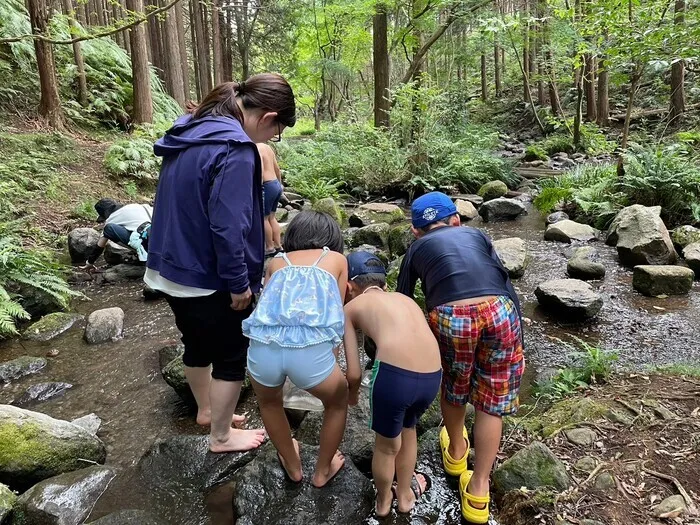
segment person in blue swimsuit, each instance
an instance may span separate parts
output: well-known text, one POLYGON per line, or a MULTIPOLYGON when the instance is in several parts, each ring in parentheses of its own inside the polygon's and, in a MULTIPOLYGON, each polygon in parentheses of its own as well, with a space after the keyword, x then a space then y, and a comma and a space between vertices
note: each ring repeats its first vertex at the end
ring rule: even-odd
POLYGON ((282 250, 281 237, 281 229, 276 217, 276 212, 281 198, 283 194, 283 187, 281 177, 281 173, 277 162, 274 150, 268 145, 260 142, 257 146, 262 162, 263 196, 263 210, 265 218, 264 222, 265 234, 265 253, 266 257, 274 256, 282 250))
POLYGON ((292 439, 290 427, 284 411, 282 391, 286 378, 321 400, 324 406, 323 422, 320 435, 320 450, 312 481, 313 486, 320 488, 338 473, 344 463, 344 456, 337 450, 344 433, 348 402, 348 384, 353 391, 360 387, 361 373, 356 347, 353 354, 346 353, 348 366, 346 379, 336 361, 335 351, 342 341, 344 333, 344 319, 343 307, 348 271, 347 261, 343 255, 343 237, 337 222, 327 214, 304 210, 291 221, 285 234, 283 246, 286 253, 281 253, 270 260, 265 276, 265 285, 256 308, 248 319, 243 322, 243 332, 250 340, 247 362, 249 374, 266 430, 277 451, 282 466, 292 481, 300 482, 303 476, 298 442, 292 439))

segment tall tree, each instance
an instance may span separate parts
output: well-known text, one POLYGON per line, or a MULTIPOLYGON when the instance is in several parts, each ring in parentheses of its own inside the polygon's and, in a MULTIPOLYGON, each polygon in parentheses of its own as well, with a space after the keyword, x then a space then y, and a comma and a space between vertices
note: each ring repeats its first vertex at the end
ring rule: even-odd
POLYGON ((196 61, 198 80, 200 90, 199 92, 200 100, 210 92, 212 88, 211 70, 210 65, 209 48, 209 44, 204 24, 204 5, 200 3, 200 0, 191 0, 192 16, 194 20, 190 22, 194 24, 196 55, 196 61))
POLYGON ((183 86, 186 101, 189 100, 191 96, 190 91, 189 68, 186 39, 186 32, 183 11, 182 0, 173 7, 175 11, 176 22, 178 30, 178 39, 180 58, 180 62, 182 70, 183 86))
MULTIPOLYGON (((671 112, 670 117, 672 122, 677 125, 685 112, 685 93, 684 89, 685 73, 685 66, 682 58, 676 57, 672 63, 671 80, 671 112)), ((674 19, 674 24, 679 31, 682 31, 685 24, 686 0, 675 0, 674 19)))
MULTIPOLYGON (((73 49, 74 59, 76 65, 78 85, 78 101, 82 106, 86 106, 88 101, 87 84, 84 61, 80 42, 74 42, 72 45, 73 49)), ((63 8, 65 14, 70 17, 70 24, 72 29, 77 30, 76 15, 73 9, 72 0, 62 0, 63 8)))
POLYGON ((390 100, 389 89, 390 75, 389 71, 388 32, 387 7, 385 3, 378 1, 375 7, 375 13, 373 19, 373 57, 374 79, 374 123, 375 127, 389 127, 390 123, 390 100))
MULTIPOLYGON (((140 24, 130 29, 130 39, 132 54, 131 58, 132 68, 133 96, 133 112, 132 119, 135 124, 145 123, 152 123, 153 119, 153 106, 150 79, 150 71, 146 43, 146 37, 144 24, 140 24)), ((138 14, 143 13, 143 0, 126 0, 127 9, 138 14)))
POLYGON ((487 64, 486 53, 482 51, 480 60, 481 68, 481 101, 488 101, 488 92, 487 69, 487 64))
MULTIPOLYGON (((160 77, 164 78, 163 74, 166 67, 163 46, 161 24, 160 18, 155 16, 150 18, 147 24, 148 25, 150 48, 151 53, 150 60, 160 77)), ((159 5, 158 0, 147 0, 148 4, 147 5, 148 10, 158 9, 159 5)))
POLYGON ((597 102, 597 119, 596 121, 599 126, 608 126, 610 109, 609 104, 609 77, 608 66, 605 60, 605 56, 601 55, 598 60, 598 79, 597 102))
POLYGON ((218 85, 222 83, 224 78, 223 71, 222 42, 219 0, 212 0, 211 7, 212 46, 213 52, 213 63, 214 85, 218 85))
POLYGON ((165 11, 165 21, 162 34, 163 38, 162 42, 165 58, 165 72, 167 91, 176 101, 184 109, 186 102, 183 77, 183 70, 181 60, 179 32, 175 10, 171 8, 165 11))

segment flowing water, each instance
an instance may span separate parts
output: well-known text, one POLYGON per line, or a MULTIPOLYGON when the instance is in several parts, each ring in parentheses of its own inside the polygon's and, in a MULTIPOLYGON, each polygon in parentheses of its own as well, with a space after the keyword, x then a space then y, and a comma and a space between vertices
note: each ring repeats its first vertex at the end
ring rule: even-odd
MULTIPOLYGON (((205 430, 195 424, 193 416, 161 378, 157 350, 179 338, 170 310, 164 301, 143 302, 140 283, 88 287, 82 290, 91 300, 77 303, 76 310, 85 315, 96 309, 118 306, 125 311, 125 328, 123 340, 89 347, 82 339, 82 323, 53 341, 41 343, 13 339, 0 344, 0 362, 23 355, 44 356, 51 350, 58 350, 58 356, 47 358, 48 366, 38 374, 26 377, 0 388, 0 403, 9 403, 33 383, 62 380, 75 385, 64 395, 30 408, 68 421, 94 411, 103 420, 99 435, 108 447, 108 463, 119 467, 124 471, 98 504, 94 517, 122 508, 148 508, 152 505, 145 488, 134 485, 133 466, 157 439, 186 434, 204 434, 205 430)), ((478 218, 471 225, 483 228, 492 238, 521 237, 526 241, 530 256, 530 263, 524 277, 513 282, 523 302, 524 315, 532 319, 532 325, 526 329, 526 352, 528 360, 528 383, 537 370, 546 370, 565 362, 570 351, 560 340, 571 341, 571 335, 619 352, 621 365, 640 368, 647 365, 700 361, 700 296, 697 282, 689 295, 663 299, 643 297, 632 290, 631 271, 618 266, 615 249, 598 242, 594 244, 607 270, 606 279, 594 285, 604 297, 605 304, 597 319, 584 324, 566 325, 551 319, 537 307, 533 289, 542 281, 565 277, 567 254, 572 248, 568 245, 543 241, 544 222, 537 212, 531 209, 529 214, 511 222, 482 224, 478 218)), ((232 524, 231 493, 228 485, 223 485, 202 501, 199 493, 186 487, 160 498, 159 509, 171 509, 165 517, 168 523, 192 525, 196 523, 232 524)), ((421 523, 459 523, 457 501, 451 501, 441 514, 421 523)), ((246 399, 243 410, 254 408, 253 399, 246 399)))

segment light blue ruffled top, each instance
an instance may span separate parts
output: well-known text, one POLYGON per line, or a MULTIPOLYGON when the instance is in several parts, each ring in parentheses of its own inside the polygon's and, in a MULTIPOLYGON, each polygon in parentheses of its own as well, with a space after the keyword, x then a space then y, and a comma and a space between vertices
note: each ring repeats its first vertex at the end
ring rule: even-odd
POLYGON ((336 278, 325 270, 317 266, 320 261, 328 252, 328 248, 324 248, 323 253, 312 266, 293 265, 284 253, 275 256, 284 258, 287 265, 273 273, 265 285, 255 309, 251 316, 242 322, 243 333, 252 340, 267 344, 273 342, 285 347, 302 348, 331 341, 335 347, 342 342, 344 331, 344 315, 342 301, 336 278))

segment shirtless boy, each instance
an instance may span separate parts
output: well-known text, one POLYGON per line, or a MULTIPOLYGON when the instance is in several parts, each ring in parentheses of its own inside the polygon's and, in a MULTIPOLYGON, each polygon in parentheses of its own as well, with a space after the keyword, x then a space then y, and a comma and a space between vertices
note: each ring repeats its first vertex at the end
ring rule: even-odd
POLYGON ((283 193, 281 174, 276 158, 274 150, 267 144, 261 143, 257 146, 262 162, 263 184, 263 207, 265 218, 264 224, 265 232, 265 255, 271 257, 282 250, 280 226, 276 219, 275 213, 283 193))
MULTIPOLYGON (((398 511, 404 513, 412 510, 417 500, 430 487, 430 479, 425 475, 414 471, 417 458, 417 444, 416 425, 420 417, 436 398, 441 380, 441 366, 438 345, 421 310, 414 301, 402 294, 386 292, 386 269, 378 258, 368 252, 353 252, 347 256, 349 271, 344 342, 348 355, 357 355, 357 341, 355 329, 359 329, 376 342, 377 351, 372 374, 370 396, 372 418, 369 426, 376 432, 372 471, 377 493, 376 516, 380 518, 390 514, 394 492, 397 499, 398 511), (397 484, 392 492, 392 483, 396 473, 397 484)), ((350 384, 350 404, 357 404, 359 384, 350 384)))

